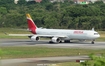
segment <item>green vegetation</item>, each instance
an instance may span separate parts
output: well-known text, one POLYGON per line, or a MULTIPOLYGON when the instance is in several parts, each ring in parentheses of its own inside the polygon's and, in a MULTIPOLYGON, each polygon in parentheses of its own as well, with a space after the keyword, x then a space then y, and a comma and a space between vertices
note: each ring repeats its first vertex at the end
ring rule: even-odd
MULTIPOLYGON (((11 0, 0 0, 0 39, 3 38, 28 38, 26 37, 13 37, 6 35, 6 33, 9 34, 11 33, 20 34, 26 33, 30 34, 30 33, 26 31, 10 29, 11 28, 20 28, 26 29, 27 27, 27 23, 25 14, 28 13, 30 14, 37 25, 38 27, 55 28, 79 29, 91 29, 93 26, 101 35, 102 36, 98 39, 96 40, 100 41, 104 41, 105 39, 105 32, 101 30, 105 30, 105 4, 101 2, 97 2, 93 4, 86 5, 82 5, 74 4, 74 3, 70 1, 71 2, 59 3, 51 3, 47 1, 49 0, 42 0, 44 1, 40 3, 32 2, 25 2, 25 0, 20 0, 18 4, 14 4, 13 2, 15 1, 11 0), (11 27, 9 28, 7 27, 11 27)), ((76 49, 64 48, 66 49, 56 48, 52 48, 34 47, 1 47, 2 51, 0 49, 0 55, 2 55, 4 59, 5 58, 25 58, 40 57, 57 56, 65 56, 78 55, 78 53, 81 53, 81 55, 87 55, 91 53, 98 54, 105 54, 105 50, 98 50, 76 49)), ((71 66, 69 62, 68 61, 66 65, 61 64, 59 65, 67 66, 71 66)), ((72 65, 75 66, 79 66, 77 62, 76 65, 72 65)))
POLYGON ((19 39, 17 38, 21 39, 19 38, 23 39, 28 38, 27 36, 10 36, 7 34, 32 34, 30 32, 25 29, 23 30, 19 29, 7 28, 0 28, 0 39, 10 39, 8 38, 15 39, 13 38, 17 39, 15 38, 19 39))
POLYGON ((101 56, 97 55, 91 54, 89 55, 91 60, 85 60, 85 62, 78 63, 76 62, 67 62, 59 63, 56 65, 61 66, 104 66, 105 64, 105 55, 99 55, 101 56))
POLYGON ((39 47, 33 47, 29 46, 31 47, 1 47, 1 48, 3 52, 2 55, 3 53, 3 57, 1 58, 28 58, 43 57, 58 56, 72 56, 79 55, 80 52, 80 55, 88 55, 92 53, 97 54, 105 54, 105 50, 103 49, 98 50, 84 49, 80 49, 76 48, 78 49, 68 48, 53 48, 39 47))
POLYGON ((5 33, 10 34, 15 34, 13 33, 18 34, 31 34, 27 29, 23 29, 15 28, 0 28, 0 34, 7 34, 5 33))
POLYGON ((64 63, 59 63, 56 65, 61 66, 81 66, 80 63, 74 62, 62 62, 64 63))
POLYGON ((2 57, 2 53, 3 53, 1 49, 0 50, 0 61, 2 57))
POLYGON ((14 4, 13 2, 15 1, 11 0, 0 0, 0 28, 3 27, 10 27, 15 28, 13 27, 25 28, 27 27, 26 18, 25 14, 27 13, 31 14, 32 17, 35 22, 38 26, 39 27, 53 28, 62 28, 66 29, 64 28, 71 29, 92 29, 90 28, 95 27, 96 30, 105 30, 105 25, 104 27, 105 21, 105 4, 101 2, 97 2, 93 4, 83 5, 75 4, 72 2, 71 1, 63 3, 59 3, 55 2, 56 3, 50 3, 49 0, 44 0, 40 3, 37 3, 33 1, 29 2, 27 2, 24 0, 20 0, 18 4, 14 4))
POLYGON ((105 63, 105 59, 104 55, 105 53, 105 49, 89 50, 91 49, 80 49, 66 48, 53 48, 39 47, 1 47, 2 51, 0 49, 0 54, 2 57, 2 59, 13 58, 29 58, 44 57, 59 56, 73 56, 78 55, 80 54, 78 53, 82 53, 79 55, 84 55, 88 55, 90 56, 91 60, 86 60, 86 61, 81 63, 73 62, 68 62, 58 63, 55 65, 62 66, 101 66, 105 63), (90 55, 88 54, 92 54, 90 55))
POLYGON ((104 66, 105 64, 105 55, 101 55, 99 56, 92 54, 90 56, 91 60, 86 60, 86 61, 81 63, 82 66, 104 66))

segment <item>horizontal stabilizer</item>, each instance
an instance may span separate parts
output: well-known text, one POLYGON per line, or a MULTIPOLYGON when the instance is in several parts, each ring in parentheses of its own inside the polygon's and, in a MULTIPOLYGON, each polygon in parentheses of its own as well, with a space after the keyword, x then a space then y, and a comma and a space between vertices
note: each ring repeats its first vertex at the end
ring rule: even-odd
POLYGON ((94 31, 94 28, 92 28, 92 31, 94 31))
POLYGON ((7 34, 10 36, 31 36, 35 34, 33 34, 7 34))

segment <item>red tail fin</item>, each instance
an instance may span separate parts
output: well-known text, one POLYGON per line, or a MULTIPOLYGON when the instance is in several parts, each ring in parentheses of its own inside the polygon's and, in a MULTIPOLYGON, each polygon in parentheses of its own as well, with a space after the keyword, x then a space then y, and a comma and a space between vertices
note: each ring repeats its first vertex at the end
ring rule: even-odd
POLYGON ((27 18, 28 26, 29 30, 34 34, 36 34, 36 31, 37 27, 29 14, 26 14, 27 18))

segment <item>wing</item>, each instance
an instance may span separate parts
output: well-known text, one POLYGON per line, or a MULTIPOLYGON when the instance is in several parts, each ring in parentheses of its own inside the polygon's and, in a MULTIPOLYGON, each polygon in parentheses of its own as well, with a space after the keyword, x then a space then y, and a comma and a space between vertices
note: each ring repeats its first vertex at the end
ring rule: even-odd
POLYGON ((67 36, 63 35, 43 35, 31 34, 7 34, 10 36, 32 36, 43 37, 47 38, 56 37, 63 38, 67 38, 67 36))
POLYGON ((66 38, 68 37, 64 35, 32 35, 34 36, 29 36, 29 38, 33 41, 37 41, 41 38, 39 37, 50 38, 51 40, 51 42, 58 43, 65 39, 66 38))
POLYGON ((7 34, 10 36, 33 36, 35 34, 7 34))

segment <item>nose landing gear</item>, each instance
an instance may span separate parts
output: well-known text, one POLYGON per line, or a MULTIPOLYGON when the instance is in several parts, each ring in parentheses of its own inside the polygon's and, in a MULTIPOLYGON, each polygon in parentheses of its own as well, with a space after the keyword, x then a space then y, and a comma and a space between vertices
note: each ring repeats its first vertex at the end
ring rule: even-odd
POLYGON ((94 44, 95 39, 94 41, 93 39, 91 43, 94 44))

